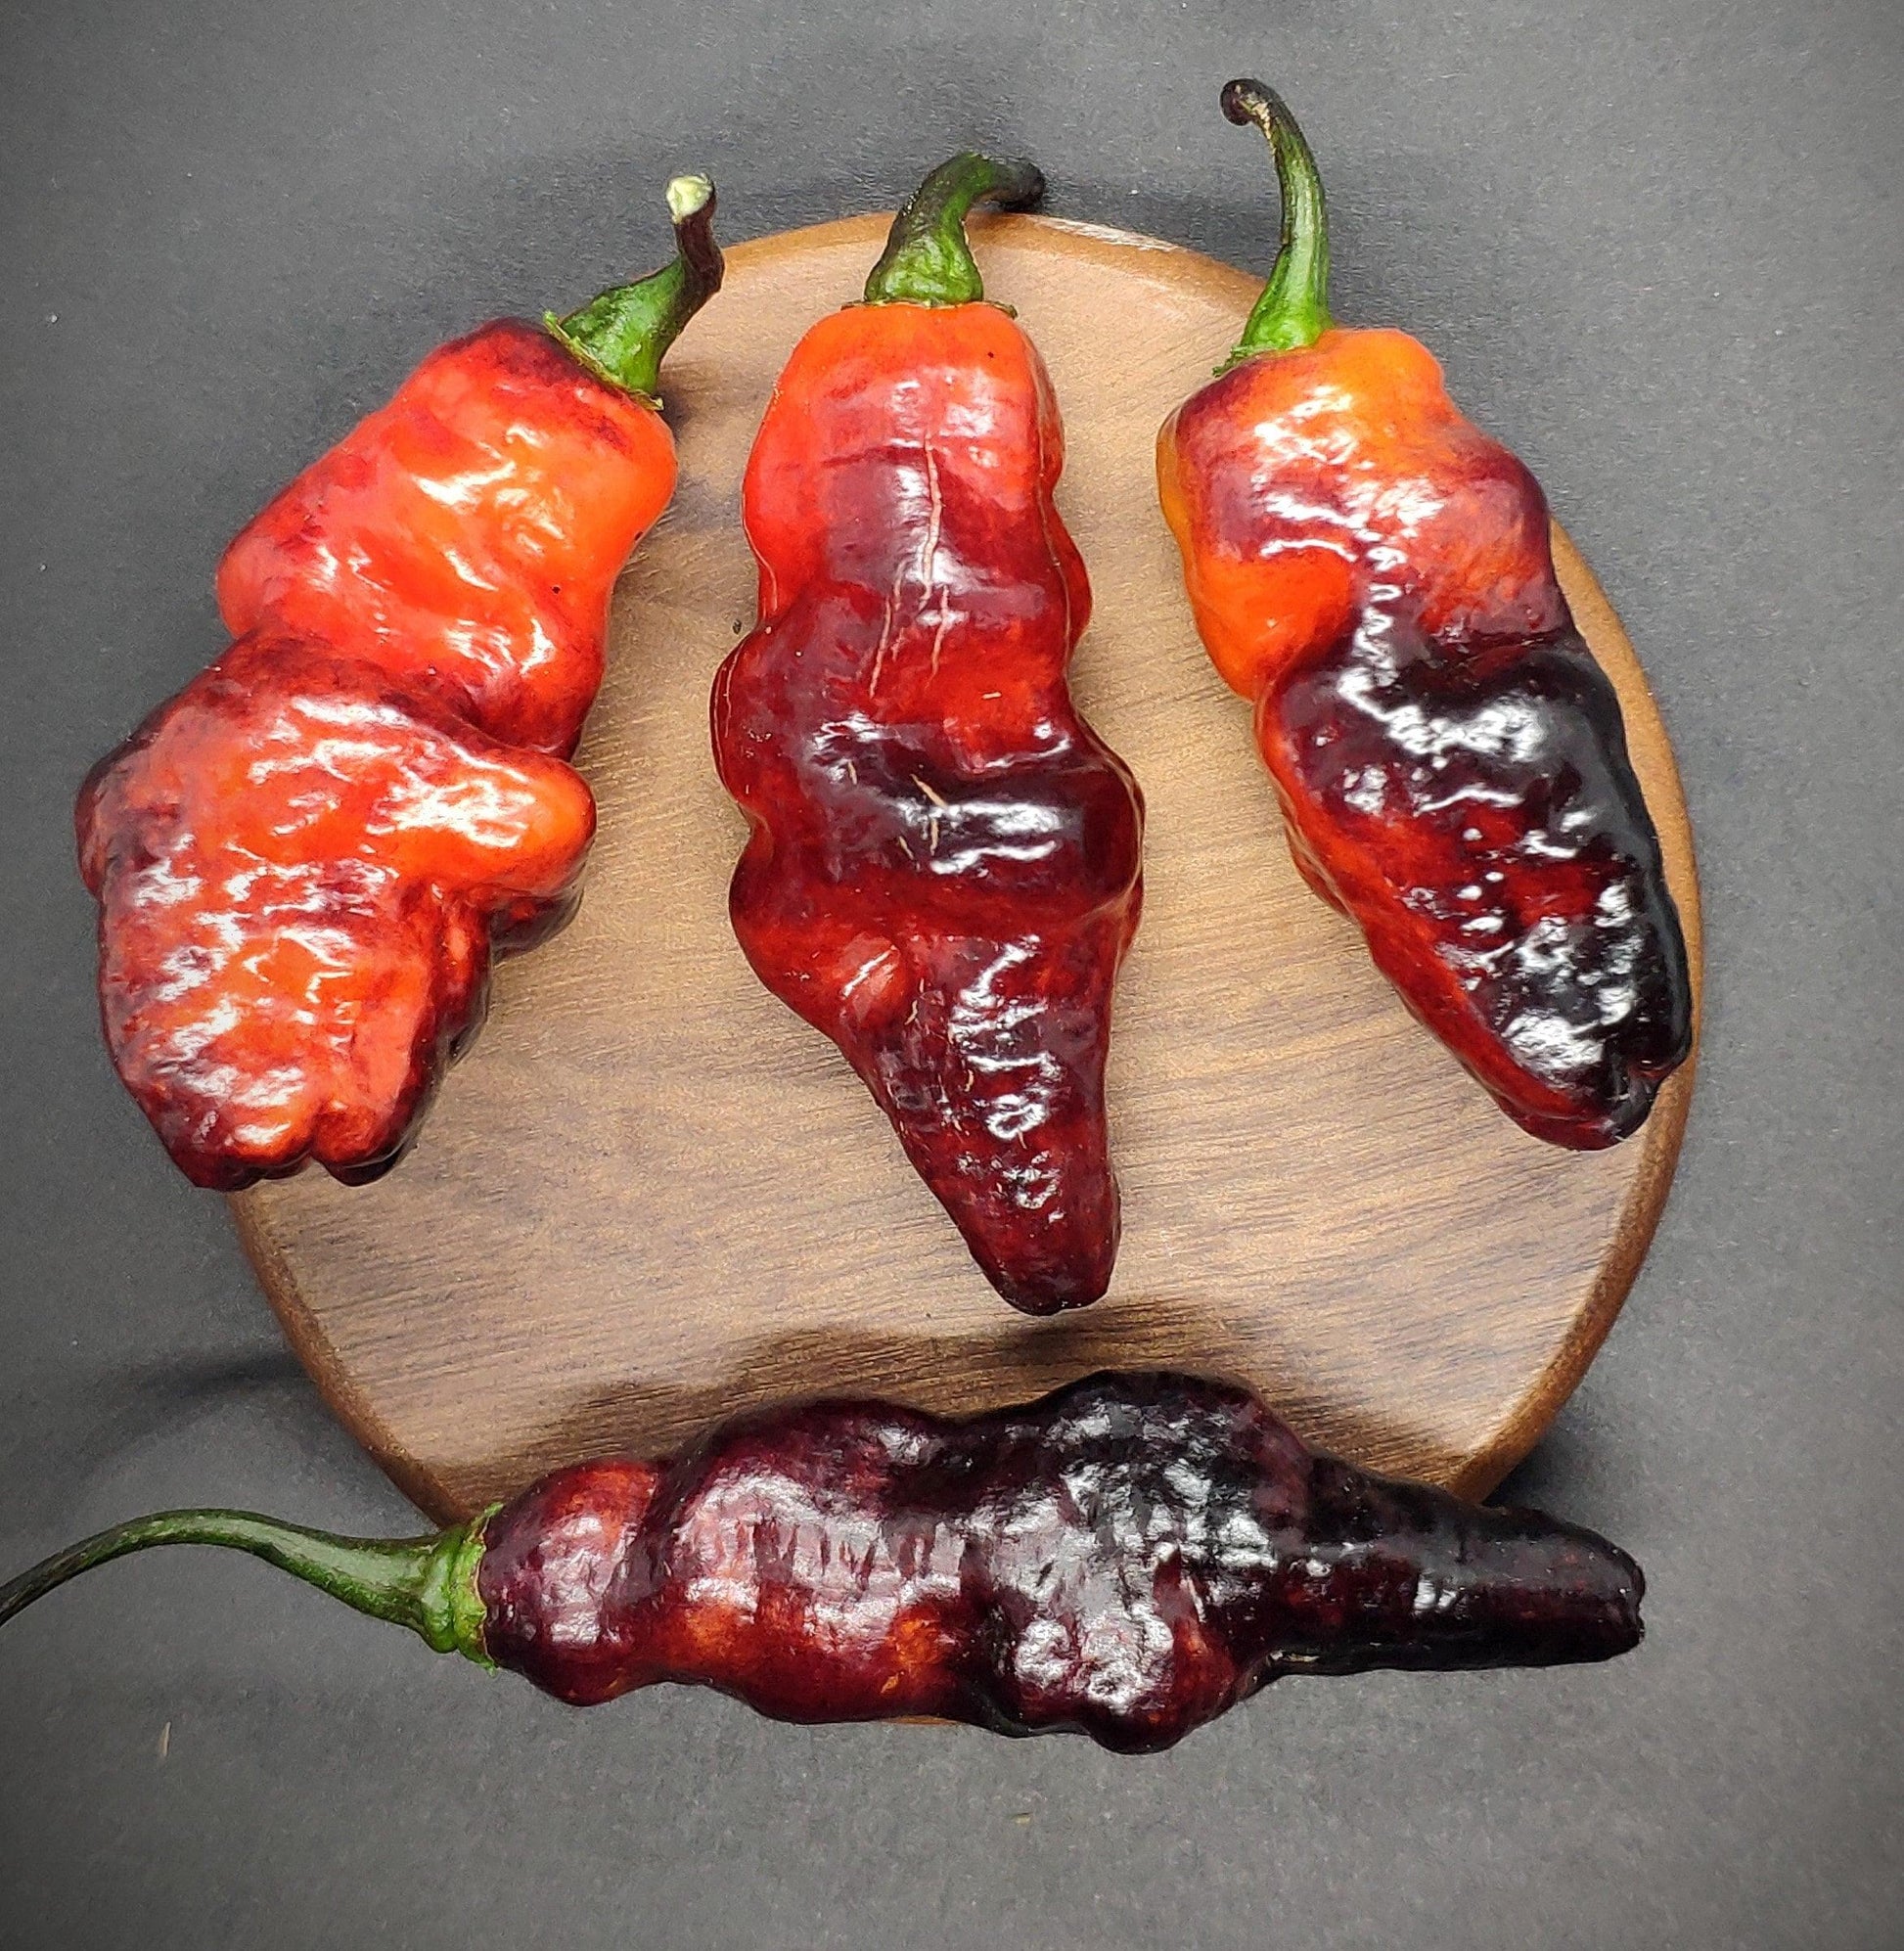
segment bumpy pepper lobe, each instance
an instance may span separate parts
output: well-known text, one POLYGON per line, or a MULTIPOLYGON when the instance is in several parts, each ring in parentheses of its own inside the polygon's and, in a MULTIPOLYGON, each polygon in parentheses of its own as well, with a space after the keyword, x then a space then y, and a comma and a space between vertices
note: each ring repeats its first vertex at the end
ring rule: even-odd
POLYGON ((670 499, 677 474, 671 433, 653 408, 592 375, 539 327, 505 319, 431 353, 394 395, 280 493, 232 542, 218 569, 219 609, 235 639, 260 629, 325 643, 440 694, 481 728, 511 743, 567 756, 601 683, 609 601, 622 563, 670 499))
POLYGON ((480 1020, 492 931, 519 930, 560 909, 593 835, 594 805, 583 781, 563 761, 504 745, 471 728, 433 697, 403 690, 372 666, 298 643, 249 638, 204 671, 96 771, 79 800, 81 873, 101 904, 101 1015, 116 1065, 180 1164, 198 1183, 229 1189, 315 1158, 356 1179, 391 1163, 443 1064, 480 1020))

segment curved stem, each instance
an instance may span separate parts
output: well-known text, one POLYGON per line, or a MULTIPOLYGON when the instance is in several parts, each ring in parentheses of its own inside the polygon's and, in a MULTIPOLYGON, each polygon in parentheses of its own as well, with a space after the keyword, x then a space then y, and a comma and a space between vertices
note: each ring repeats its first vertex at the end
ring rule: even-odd
POLYGON ((1254 122, 1270 141, 1283 196, 1280 250, 1263 291, 1224 370, 1256 352, 1295 350, 1314 342, 1332 324, 1327 304, 1329 247, 1324 193, 1314 158, 1291 111, 1278 94, 1261 81, 1244 78, 1227 83, 1220 100, 1226 117, 1240 125, 1254 122))
POLYGON ((489 1664, 480 1637, 484 1609, 476 1587, 476 1572, 482 1554, 482 1529, 494 1507, 465 1524, 414 1540, 358 1540, 295 1526, 250 1513, 214 1509, 166 1512, 127 1521, 68 1548, 0 1588, 0 1624, 70 1578, 118 1557, 161 1545, 197 1544, 235 1549, 258 1557, 369 1615, 407 1627, 439 1652, 459 1651, 480 1663, 489 1664))
POLYGON ((984 297, 982 282, 963 228, 974 204, 984 201, 1006 208, 1025 208, 1040 201, 1045 187, 1043 175, 1030 161, 1003 162, 976 153, 966 153, 947 160, 929 175, 895 217, 884 253, 868 279, 864 294, 867 304, 905 302, 938 306, 975 302, 984 297))
POLYGON ((710 180, 702 175, 682 175, 667 183, 666 197, 676 235, 676 257, 670 264, 642 280, 608 290, 567 317, 546 314, 547 328, 592 371, 629 392, 652 399, 657 395, 661 359, 681 330, 723 282, 724 262, 711 229, 717 196, 710 180))

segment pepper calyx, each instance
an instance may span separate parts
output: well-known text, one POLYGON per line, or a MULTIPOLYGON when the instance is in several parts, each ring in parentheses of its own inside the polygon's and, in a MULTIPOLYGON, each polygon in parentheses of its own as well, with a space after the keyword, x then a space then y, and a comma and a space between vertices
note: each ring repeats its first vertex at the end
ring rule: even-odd
POLYGON ((450 1527, 437 1536, 424 1564, 417 1629, 432 1650, 441 1653, 457 1652, 478 1665, 494 1671, 496 1662, 488 1654, 482 1635, 487 1611, 477 1587, 477 1574, 485 1549, 484 1528, 502 1506, 493 1503, 464 1524, 450 1527))
POLYGON ((1026 209, 1041 200, 1046 186, 1042 172, 1028 160, 1005 162, 973 151, 954 157, 930 172, 895 216, 884 253, 867 279, 863 301, 870 305, 904 302, 943 308, 984 299, 983 284, 965 232, 965 220, 975 204, 984 202, 1005 209, 1026 209))

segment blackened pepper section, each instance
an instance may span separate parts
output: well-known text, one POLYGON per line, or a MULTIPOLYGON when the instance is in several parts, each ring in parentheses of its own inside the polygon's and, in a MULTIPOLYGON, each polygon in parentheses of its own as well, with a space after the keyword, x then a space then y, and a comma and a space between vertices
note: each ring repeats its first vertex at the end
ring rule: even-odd
POLYGON ((1623 1138, 1647 1116, 1658 1082, 1684 1056, 1684 957, 1661 951, 1679 940, 1655 835, 1628 762, 1617 699, 1609 680, 1570 626, 1542 638, 1446 647, 1373 610, 1350 638, 1261 694, 1256 733, 1296 835, 1326 826, 1332 837, 1328 871, 1297 855, 1317 890, 1360 919, 1375 960, 1431 1030, 1457 1043, 1477 1013, 1506 1063, 1478 1050, 1469 1065, 1529 1131, 1563 1144, 1580 1141, 1579 1104, 1595 1106, 1595 1137, 1623 1138), (1568 1109, 1556 1117, 1527 1102, 1527 1078, 1568 1109), (1432 957, 1446 980, 1425 976, 1423 958, 1432 957))

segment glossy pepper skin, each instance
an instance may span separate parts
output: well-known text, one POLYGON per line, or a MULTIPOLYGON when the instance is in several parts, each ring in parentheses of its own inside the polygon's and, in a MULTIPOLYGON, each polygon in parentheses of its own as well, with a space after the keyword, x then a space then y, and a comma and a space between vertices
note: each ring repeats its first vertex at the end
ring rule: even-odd
POLYGON ((1691 1053, 1692 1004, 1687 953, 1655 829, 1628 758, 1618 699, 1577 632, 1554 572, 1547 503, 1526 468, 1459 414, 1427 348, 1399 331, 1337 329, 1326 314, 1327 245, 1320 185, 1299 132, 1281 101, 1259 82, 1232 82, 1223 95, 1231 119, 1259 121, 1272 140, 1285 194, 1284 250, 1233 361, 1164 423, 1156 454, 1162 509, 1180 546, 1198 629, 1224 681, 1254 704, 1256 737, 1280 799, 1295 863, 1314 889, 1363 927, 1373 958, 1411 1009, 1527 1132, 1559 1145, 1589 1150, 1623 1139, 1644 1121, 1660 1083, 1691 1053))
POLYGON ((1109 1285, 1120 1222, 1106 1121, 1104 1077, 1114 976, 1140 916, 1142 799, 1129 772, 1072 707, 1065 667, 1091 612, 1087 572, 1051 498, 1063 465, 1062 422, 1041 358, 1008 311, 984 302, 960 223, 975 196, 1025 204, 1042 188, 1035 171, 964 156, 936 170, 900 217, 863 303, 820 321, 799 343, 782 374, 751 453, 743 491, 747 530, 760 567, 758 625, 722 665, 712 695, 712 737, 719 774, 751 825, 730 892, 733 927, 767 987, 839 1045, 891 1120, 913 1164, 948 1211, 991 1283, 1018 1307, 1040 1314, 1096 1300, 1109 1285))
POLYGON ((1541 1665, 1609 1658, 1639 1644, 1644 1579, 1630 1558, 1592 1532, 1526 1511, 1484 1508, 1313 1454, 1247 1390, 1179 1374, 1094 1375, 1027 1406, 953 1422, 879 1402, 819 1402, 739 1419, 669 1461, 602 1460, 556 1471, 512 1502, 433 1537, 390 1545, 335 1539, 235 1512, 175 1513, 132 1522, 65 1552, 0 1591, 0 1622, 80 1569, 157 1543, 206 1542, 253 1552, 446 1650, 515 1670, 560 1700, 588 1705, 662 1680, 712 1686, 778 1719, 812 1722, 935 1715, 1014 1735, 1074 1731, 1121 1752, 1162 1749, 1284 1674, 1541 1665))
POLYGON ((345 1182, 375 1178, 398 1157, 443 1068, 480 1023, 492 950, 523 945, 565 919, 595 824, 589 788, 566 762, 600 684, 611 589, 630 550, 669 501, 677 473, 672 438, 651 396, 661 349, 720 282, 709 184, 686 177, 669 186, 679 244, 676 262, 547 328, 501 320, 432 353, 389 401, 282 492, 233 542, 218 571, 218 601, 235 644, 91 772, 75 809, 81 875, 100 903, 100 997, 114 1065, 180 1167, 198 1184, 230 1190, 317 1161, 345 1182))

